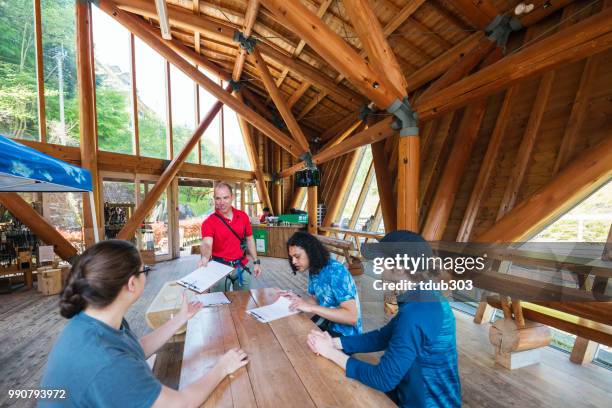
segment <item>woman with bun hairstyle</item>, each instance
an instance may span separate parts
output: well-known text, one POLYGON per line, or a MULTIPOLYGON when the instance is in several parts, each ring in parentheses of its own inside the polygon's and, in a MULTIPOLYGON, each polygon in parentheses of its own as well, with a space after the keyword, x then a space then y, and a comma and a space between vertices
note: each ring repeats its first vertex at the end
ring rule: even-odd
POLYGON ((154 353, 169 340, 176 331, 201 309, 202 305, 198 302, 189 303, 184 295, 182 306, 177 315, 159 328, 139 339, 134 335, 124 317, 128 310, 142 295, 147 277, 138 251, 130 242, 118 240, 108 240, 96 244, 84 251, 73 265, 60 299, 60 314, 70 320, 60 334, 49 356, 40 389, 65 390, 65 399, 40 400, 39 406, 90 407, 199 407, 208 397, 223 378, 248 363, 247 356, 242 350, 232 349, 222 356, 209 372, 192 384, 179 391, 164 386, 155 378, 146 361, 154 353))

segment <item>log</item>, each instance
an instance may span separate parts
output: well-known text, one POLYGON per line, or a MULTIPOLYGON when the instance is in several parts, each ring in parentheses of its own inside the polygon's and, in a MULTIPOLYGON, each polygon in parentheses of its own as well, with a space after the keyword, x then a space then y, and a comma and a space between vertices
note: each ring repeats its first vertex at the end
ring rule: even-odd
POLYGON ((491 325, 489 333, 489 339, 492 345, 499 351, 503 353, 509 353, 534 349, 550 345, 551 339, 551 332, 549 327, 542 324, 527 320, 524 328, 519 328, 514 320, 510 319, 501 319, 496 321, 491 325))

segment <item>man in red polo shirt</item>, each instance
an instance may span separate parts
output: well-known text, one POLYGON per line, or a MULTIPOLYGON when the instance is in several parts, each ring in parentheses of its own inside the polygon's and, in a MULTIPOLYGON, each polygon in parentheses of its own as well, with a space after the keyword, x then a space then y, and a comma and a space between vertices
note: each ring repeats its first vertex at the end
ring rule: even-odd
POLYGON ((207 217, 202 224, 201 230, 202 234, 201 253, 201 259, 198 265, 206 267, 210 259, 235 267, 236 271, 230 275, 234 289, 243 286, 243 272, 248 262, 245 249, 247 250, 253 260, 253 271, 256 277, 261 273, 260 261, 257 256, 256 247, 252 232, 249 215, 232 207, 232 202, 234 198, 231 186, 224 182, 220 182, 215 185, 214 192, 215 212, 207 217))

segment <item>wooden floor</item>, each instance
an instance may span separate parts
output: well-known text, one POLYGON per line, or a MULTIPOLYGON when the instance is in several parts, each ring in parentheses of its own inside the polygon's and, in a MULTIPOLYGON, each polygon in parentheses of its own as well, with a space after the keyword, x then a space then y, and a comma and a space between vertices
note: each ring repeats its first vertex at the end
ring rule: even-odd
MULTIPOLYGON (((596 365, 578 366, 569 362, 567 354, 551 348, 544 348, 542 363, 514 371, 509 371, 494 364, 491 347, 488 341, 488 327, 473 324, 470 316, 456 311, 460 370, 464 407, 600 407, 609 406, 612 399, 612 372, 596 365)), ((54 341, 66 322, 58 313, 57 297, 44 297, 35 291, 20 290, 8 295, 0 295, 0 407, 32 407, 36 402, 8 400, 8 389, 32 389, 37 387, 41 378, 48 353, 54 341)), ((163 283, 182 276, 194 269, 197 259, 195 255, 156 265, 149 277, 143 296, 132 308, 126 317, 136 334, 141 335, 149 331, 144 320, 144 313, 163 283)), ((263 258, 262 263, 264 272, 262 277, 254 281, 252 287, 278 287, 290 289, 303 294, 306 288, 306 276, 293 276, 284 259, 263 258)), ((359 288, 363 315, 364 329, 369 330, 385 323, 380 294, 371 289, 373 278, 362 276, 356 279, 359 288)), ((154 373, 164 384, 177 387, 183 348, 181 343, 167 344, 158 355, 154 373)))

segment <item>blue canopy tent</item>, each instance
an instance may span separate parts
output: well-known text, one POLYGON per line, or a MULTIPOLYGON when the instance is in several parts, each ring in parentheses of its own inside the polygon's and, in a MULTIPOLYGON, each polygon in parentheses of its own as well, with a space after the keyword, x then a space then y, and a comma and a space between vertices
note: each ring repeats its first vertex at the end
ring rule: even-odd
POLYGON ((91 175, 89 171, 44 154, 34 149, 18 143, 0 134, 0 192, 88 192, 93 217, 94 235, 97 243, 98 237, 97 219, 93 197, 91 175))

